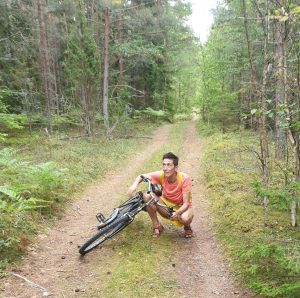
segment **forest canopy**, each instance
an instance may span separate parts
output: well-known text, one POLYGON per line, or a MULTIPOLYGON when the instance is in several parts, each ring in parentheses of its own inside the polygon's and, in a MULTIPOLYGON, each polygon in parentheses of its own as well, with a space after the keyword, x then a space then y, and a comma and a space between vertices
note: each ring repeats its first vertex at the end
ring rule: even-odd
POLYGON ((101 124, 105 124, 104 130, 109 133, 116 122, 128 112, 128 108, 142 111, 149 114, 149 108, 160 112, 167 119, 171 121, 174 114, 188 111, 193 103, 191 95, 196 88, 195 79, 190 73, 196 64, 197 40, 184 20, 191 14, 191 6, 183 1, 150 0, 140 1, 44 1, 40 0, 28 1, 18 1, 10 0, 0 2, 0 65, 1 69, 0 80, 0 90, 1 136, 4 137, 7 129, 35 125, 47 127, 49 133, 59 125, 79 126, 88 135, 92 135, 102 130, 101 124))

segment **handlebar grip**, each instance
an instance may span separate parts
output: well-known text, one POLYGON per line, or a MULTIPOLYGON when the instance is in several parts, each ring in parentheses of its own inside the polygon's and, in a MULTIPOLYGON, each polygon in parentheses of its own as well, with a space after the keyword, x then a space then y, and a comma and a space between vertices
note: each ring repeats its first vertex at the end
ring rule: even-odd
POLYGON ((149 180, 150 179, 142 175, 140 175, 140 177, 144 182, 145 180, 145 182, 149 180))

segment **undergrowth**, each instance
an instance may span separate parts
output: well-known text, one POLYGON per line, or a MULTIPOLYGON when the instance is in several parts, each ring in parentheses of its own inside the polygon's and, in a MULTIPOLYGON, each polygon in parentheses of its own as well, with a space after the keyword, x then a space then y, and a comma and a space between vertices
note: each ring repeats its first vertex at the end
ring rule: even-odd
MULTIPOLYGON (((84 185, 102 177, 107 172, 114 169, 117 165, 119 169, 127 158, 140 149, 143 143, 144 138, 116 138, 108 139, 103 137, 91 138, 71 138, 55 135, 50 138, 38 132, 27 134, 23 131, 22 133, 10 134, 0 146, 0 251, 1 255, 0 266, 0 275, 3 274, 3 269, 20 255, 34 234, 39 230, 44 219, 59 215, 68 201, 82 190, 84 185)), ((136 131, 131 135, 140 137, 148 135, 153 128, 153 124, 145 123, 130 124, 126 131, 136 131)))
POLYGON ((277 173, 272 179, 273 190, 268 192, 260 188, 259 178, 260 172, 258 159, 250 148, 258 151, 258 138, 253 133, 242 130, 238 132, 220 133, 216 129, 212 131, 200 123, 199 130, 206 142, 204 162, 205 179, 214 220, 219 235, 224 241, 226 249, 236 270, 240 273, 247 284, 259 294, 268 297, 300 298, 300 233, 299 228, 292 228, 289 223, 289 212, 288 205, 289 195, 284 187, 284 175, 279 175, 280 170, 273 164, 273 172, 277 173), (260 197, 261 193, 270 195, 270 201, 268 212, 264 212, 260 197))

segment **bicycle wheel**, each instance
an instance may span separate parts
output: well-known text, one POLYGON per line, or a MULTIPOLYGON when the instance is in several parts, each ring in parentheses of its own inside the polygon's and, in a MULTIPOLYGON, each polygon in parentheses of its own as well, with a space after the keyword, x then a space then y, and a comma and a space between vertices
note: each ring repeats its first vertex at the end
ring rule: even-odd
POLYGON ((85 243, 80 247, 79 252, 82 255, 84 255, 105 241, 113 237, 127 226, 133 221, 133 218, 131 218, 127 215, 125 215, 119 218, 118 218, 113 222, 106 226, 97 233, 85 243))

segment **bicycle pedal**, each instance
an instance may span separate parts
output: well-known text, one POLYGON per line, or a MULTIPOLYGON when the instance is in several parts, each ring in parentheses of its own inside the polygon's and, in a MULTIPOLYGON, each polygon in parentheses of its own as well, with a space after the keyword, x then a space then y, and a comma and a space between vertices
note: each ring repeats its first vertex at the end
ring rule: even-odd
POLYGON ((101 223, 103 223, 105 220, 105 218, 103 214, 102 213, 98 213, 96 216, 97 220, 101 223))

